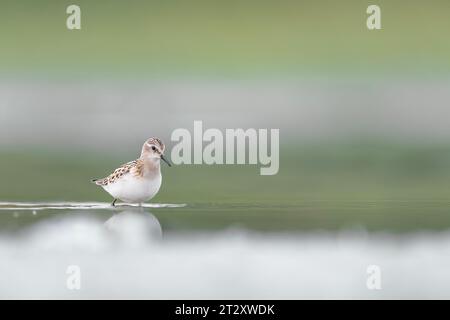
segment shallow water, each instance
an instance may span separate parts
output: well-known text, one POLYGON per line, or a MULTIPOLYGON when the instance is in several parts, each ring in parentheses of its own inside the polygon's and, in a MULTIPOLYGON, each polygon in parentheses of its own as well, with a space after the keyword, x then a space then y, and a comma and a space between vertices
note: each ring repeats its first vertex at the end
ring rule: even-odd
MULTIPOLYGON (((385 232, 370 232, 360 226, 342 230, 286 232, 275 231, 265 232, 250 230, 234 224, 217 230, 205 227, 187 228, 166 217, 176 214, 188 214, 196 206, 183 204, 147 204, 142 207, 123 205, 113 208, 107 203, 93 202, 81 203, 65 202, 33 203, 1 202, 0 209, 3 221, 21 221, 12 229, 11 224, 0 232, 0 298, 248 298, 450 298, 450 272, 450 232, 420 232, 396 234, 385 232), (368 269, 373 264, 381 269, 381 290, 371 290, 366 286, 369 276, 368 269), (80 269, 80 289, 71 289, 67 285, 73 265, 80 269)), ((211 215, 225 208, 217 204, 213 206, 202 205, 198 210, 209 210, 211 215)), ((263 206, 246 205, 246 210, 261 210, 263 206)))
POLYGON ((153 204, 145 203, 140 205, 136 204, 125 204, 117 203, 114 208, 111 204, 112 203, 98 202, 29 202, 0 202, 0 210, 6 210, 21 211, 34 210, 32 211, 41 210, 115 210, 119 208, 128 208, 126 207, 137 208, 141 207, 144 208, 180 208, 186 206, 185 204, 153 204))

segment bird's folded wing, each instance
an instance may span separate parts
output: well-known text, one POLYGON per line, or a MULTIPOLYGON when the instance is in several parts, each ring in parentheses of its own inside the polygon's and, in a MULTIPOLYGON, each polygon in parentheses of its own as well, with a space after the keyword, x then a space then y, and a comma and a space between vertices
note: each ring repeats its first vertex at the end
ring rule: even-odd
POLYGON ((142 174, 143 162, 139 159, 124 164, 118 168, 114 170, 114 172, 108 176, 102 179, 93 180, 94 183, 98 185, 103 186, 113 183, 119 179, 124 175, 130 172, 132 172, 136 175, 138 176, 142 174))

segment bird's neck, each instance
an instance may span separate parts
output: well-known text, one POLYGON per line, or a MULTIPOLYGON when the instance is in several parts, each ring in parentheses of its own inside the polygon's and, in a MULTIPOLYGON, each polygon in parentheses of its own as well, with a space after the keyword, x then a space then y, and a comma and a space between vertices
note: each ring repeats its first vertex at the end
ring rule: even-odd
POLYGON ((143 159, 144 167, 144 176, 155 176, 160 175, 160 160, 157 158, 152 158, 146 157, 142 158, 141 156, 142 161, 143 159))

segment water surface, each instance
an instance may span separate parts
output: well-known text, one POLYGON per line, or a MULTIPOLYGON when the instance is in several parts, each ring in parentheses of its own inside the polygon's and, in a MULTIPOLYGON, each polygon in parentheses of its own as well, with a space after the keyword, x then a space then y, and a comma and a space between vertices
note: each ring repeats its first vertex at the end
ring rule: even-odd
MULTIPOLYGON (((360 225, 337 228, 302 230, 298 228, 280 228, 265 225, 276 219, 263 218, 267 212, 296 212, 301 215, 311 209, 307 206, 268 207, 263 205, 231 205, 148 204, 141 206, 120 205, 114 208, 104 202, 1 202, 0 207, 1 224, 0 241, 0 298, 151 298, 155 299, 172 298, 357 298, 449 298, 450 233, 434 231, 392 233, 379 231, 372 232, 360 225), (380 266, 382 273, 382 290, 369 290, 366 284, 368 277, 367 268, 372 265, 380 266), (69 267, 75 265, 81 269, 81 289, 69 290, 67 286, 69 267)), ((371 211, 376 204, 346 203, 342 207, 360 212, 371 211)), ((392 207, 408 208, 407 203, 393 203, 392 207)), ((425 210, 440 206, 428 205, 425 210)), ((339 226, 338 218, 334 223, 339 226)))

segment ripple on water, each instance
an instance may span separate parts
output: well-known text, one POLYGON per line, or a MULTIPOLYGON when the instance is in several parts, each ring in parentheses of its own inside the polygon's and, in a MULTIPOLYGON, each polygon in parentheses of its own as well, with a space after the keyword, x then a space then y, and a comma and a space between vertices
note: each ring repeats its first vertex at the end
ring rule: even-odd
POLYGON ((151 203, 145 203, 141 205, 135 204, 123 204, 119 203, 113 208, 110 203, 104 202, 0 202, 0 210, 30 210, 34 212, 38 210, 48 210, 52 209, 57 210, 81 210, 104 209, 126 208, 130 207, 157 208, 181 208, 186 206, 186 204, 173 204, 151 203))

